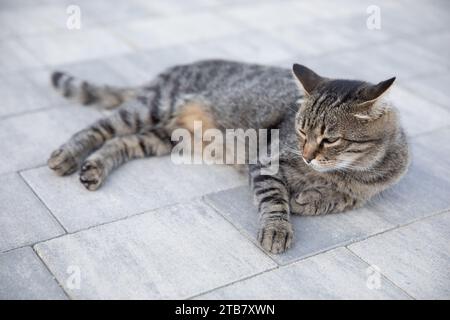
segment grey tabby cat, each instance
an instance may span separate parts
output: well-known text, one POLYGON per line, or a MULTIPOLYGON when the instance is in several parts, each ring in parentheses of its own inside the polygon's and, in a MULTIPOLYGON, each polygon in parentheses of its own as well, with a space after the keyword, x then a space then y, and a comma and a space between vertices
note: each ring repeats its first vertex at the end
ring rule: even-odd
POLYGON ((395 109, 381 98, 396 78, 384 81, 375 85, 360 81, 327 79, 296 63, 292 73, 289 69, 218 60, 210 60, 172 67, 160 74, 151 82, 139 88, 119 88, 93 85, 56 71, 51 78, 54 87, 66 97, 75 98, 85 105, 96 104, 106 108, 118 108, 113 114, 76 133, 72 138, 51 154, 47 165, 59 175, 71 174, 80 168, 80 181, 89 190, 96 190, 113 169, 132 159, 169 154, 172 149, 171 132, 177 128, 192 130, 193 120, 203 121, 203 128, 241 128, 245 129, 278 128, 281 145, 279 158, 280 168, 275 175, 264 175, 259 171, 264 165, 260 163, 248 166, 249 175, 260 215, 259 241, 264 249, 273 253, 281 253, 291 246, 294 233, 289 214, 316 215, 338 212, 362 206, 368 199, 397 182, 407 169, 409 162, 408 146, 395 109))

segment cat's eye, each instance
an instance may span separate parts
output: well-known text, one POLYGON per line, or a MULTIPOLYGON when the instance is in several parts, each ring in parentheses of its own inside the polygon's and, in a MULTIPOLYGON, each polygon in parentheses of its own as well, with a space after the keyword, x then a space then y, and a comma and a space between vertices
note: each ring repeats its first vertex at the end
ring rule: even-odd
POLYGON ((339 138, 324 138, 323 140, 322 138, 322 143, 325 144, 329 144, 327 145, 333 144, 339 141, 341 139, 339 138))

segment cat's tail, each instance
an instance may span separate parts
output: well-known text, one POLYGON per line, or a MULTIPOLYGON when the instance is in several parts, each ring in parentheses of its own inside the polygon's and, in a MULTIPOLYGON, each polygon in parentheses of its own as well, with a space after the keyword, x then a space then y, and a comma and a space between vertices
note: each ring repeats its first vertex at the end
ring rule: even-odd
POLYGON ((135 96, 135 90, 128 88, 121 88, 110 86, 100 86, 86 82, 87 81, 80 80, 64 72, 56 71, 51 74, 51 83, 56 90, 61 93, 64 97, 75 100, 84 105, 90 105, 95 104, 103 108, 111 109, 116 107, 135 96))

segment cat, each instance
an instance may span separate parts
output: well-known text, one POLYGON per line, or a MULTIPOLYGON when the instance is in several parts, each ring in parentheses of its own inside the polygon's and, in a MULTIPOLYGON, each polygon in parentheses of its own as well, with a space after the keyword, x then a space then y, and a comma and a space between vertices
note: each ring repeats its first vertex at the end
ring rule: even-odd
POLYGON ((394 82, 393 78, 374 84, 362 81, 333 79, 322 77, 305 66, 294 64, 292 70, 275 67, 221 60, 207 60, 168 68, 145 86, 134 88, 118 88, 107 86, 99 86, 78 80, 64 72, 54 72, 51 77, 52 85, 67 98, 73 98, 85 105, 95 104, 108 109, 119 107, 113 113, 75 134, 49 157, 48 166, 59 175, 68 175, 80 169, 80 181, 89 190, 97 190, 112 170, 131 159, 170 154, 174 144, 170 135, 177 127, 192 130, 192 122, 199 119, 206 128, 278 129, 280 145, 279 158, 279 171, 272 175, 260 174, 265 163, 248 164, 249 177, 259 213, 260 227, 257 237, 262 248, 271 253, 278 254, 290 248, 293 242, 293 229, 290 219, 291 214, 318 215, 345 211, 363 206, 371 197, 396 183, 406 172, 410 160, 407 141, 395 108, 382 97, 394 82))

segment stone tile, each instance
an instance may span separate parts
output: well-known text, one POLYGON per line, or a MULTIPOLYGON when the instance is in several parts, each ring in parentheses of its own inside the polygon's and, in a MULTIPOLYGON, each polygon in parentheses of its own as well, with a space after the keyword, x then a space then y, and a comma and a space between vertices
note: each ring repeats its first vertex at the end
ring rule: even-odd
MULTIPOLYGON (((330 249, 363 239, 373 234, 379 233, 392 227, 392 225, 366 208, 340 214, 312 217, 307 217, 293 216, 291 219, 294 225, 294 244, 291 249, 280 255, 273 255, 273 257, 279 264, 284 264, 322 252, 330 249)), ((206 196, 205 200, 219 211, 239 229, 248 234, 248 237, 256 243, 256 237, 259 225, 256 207, 253 205, 251 192, 248 187, 242 187, 224 191, 206 196)))
POLYGON ((97 0, 93 1, 87 0, 76 0, 68 2, 79 6, 82 12, 82 20, 83 22, 82 27, 90 27, 102 24, 110 25, 144 18, 151 19, 158 13, 154 10, 151 10, 150 6, 145 5, 145 3, 134 0, 130 0, 126 2, 116 2, 112 8, 111 6, 111 2, 107 0, 97 0))
POLYGON ((42 35, 22 37, 21 42, 29 51, 34 53, 46 64, 52 66, 84 60, 104 57, 131 52, 131 48, 124 42, 115 37, 109 32, 101 28, 82 29, 78 30, 66 30, 48 35, 42 35))
POLYGON ((2 151, 0 154, 0 173, 10 172, 45 164, 51 152, 77 131, 88 125, 101 115, 99 112, 92 109, 72 106, 65 108, 60 108, 41 111, 8 118, 0 121, 0 141, 2 141, 2 151))
POLYGON ((126 41, 142 49, 152 49, 188 43, 195 41, 199 41, 237 33, 241 30, 230 21, 213 14, 207 13, 196 13, 188 15, 176 15, 161 19, 163 18, 148 20, 149 19, 138 20, 122 26, 113 29, 116 34, 126 41))
POLYGON ((292 4, 293 2, 280 2, 266 2, 258 3, 257 7, 253 3, 235 6, 231 6, 221 11, 222 15, 235 21, 244 26, 259 30, 270 30, 277 27, 295 24, 302 25, 306 25, 313 22, 313 18, 310 14, 311 12, 311 8, 304 8, 296 10, 292 4))
POLYGON ((334 58, 334 54, 330 55, 320 56, 310 56, 297 52, 290 59, 286 60, 277 61, 276 65, 283 67, 287 67, 291 68, 293 63, 299 63, 304 65, 310 68, 322 76, 331 78, 348 79, 356 79, 361 78, 357 71, 357 68, 351 67, 342 61, 334 58))
POLYGON ((448 177, 450 174, 450 144, 447 143, 447 140, 450 135, 450 126, 448 127, 413 138, 414 143, 421 152, 419 153, 420 159, 420 165, 436 177, 448 177))
POLYGON ((439 56, 443 62, 449 65, 448 57, 450 57, 450 29, 445 31, 436 33, 431 33, 424 36, 413 38, 408 41, 412 42, 417 43, 422 47, 426 48, 428 50, 432 51, 434 54, 439 56))
POLYGON ((185 45, 178 47, 173 47, 148 51, 140 50, 141 51, 109 58, 105 60, 105 64, 116 73, 119 74, 123 81, 128 85, 141 85, 151 80, 159 73, 165 69, 176 64, 190 62, 185 45))
POLYGON ((400 118, 408 135, 413 136, 432 131, 450 125, 450 108, 448 111, 438 105, 431 103, 401 86, 394 85, 388 95, 389 99, 398 109, 400 113, 400 118))
POLYGON ((436 1, 427 2, 426 5, 420 1, 412 1, 402 0, 400 1, 391 2, 391 7, 388 11, 381 8, 381 28, 384 29, 386 28, 392 30, 391 32, 395 33, 403 37, 408 36, 416 36, 419 34, 423 34, 421 38, 428 33, 441 31, 448 28, 448 21, 450 17, 448 10, 448 3, 436 1), (404 10, 406 5, 409 10, 404 10))
POLYGON ((66 11, 67 6, 62 3, 56 4, 58 3, 48 4, 43 3, 32 6, 25 6, 19 9, 15 8, 5 9, 0 12, 0 19, 2 23, 9 27, 15 35, 19 36, 28 35, 34 35, 48 33, 59 30, 67 29, 66 22, 68 15, 66 11))
POLYGON ((11 72, 23 70, 27 68, 30 68, 42 66, 42 63, 38 59, 33 56, 33 54, 26 49, 14 38, 7 38, 7 39, 0 41, 0 73, 5 74, 11 72))
POLYGON ((336 51, 350 49, 358 46, 360 40, 355 39, 351 39, 343 29, 343 28, 338 25, 331 26, 331 22, 317 24, 313 23, 305 25, 289 25, 271 29, 267 31, 271 36, 282 41, 289 47, 291 51, 297 52, 302 55, 309 56, 313 56, 329 54, 336 51))
POLYGON ((396 284, 415 298, 420 299, 450 299, 450 275, 448 271, 450 262, 449 230, 450 226, 450 212, 442 214, 419 221, 410 225, 399 228, 352 245, 350 249, 367 262, 378 266, 381 272, 396 284))
POLYGON ((196 201, 163 209, 62 237, 36 245, 37 252, 62 284, 66 283, 67 275, 66 270, 68 266, 76 266, 81 272, 80 290, 65 288, 71 297, 78 299, 175 299, 186 298, 214 288, 252 275, 274 267, 274 263, 213 210, 199 201, 196 201))
POLYGON ((2 97, 2 107, 0 110, 0 118, 29 111, 45 108, 51 106, 51 100, 47 97, 47 93, 34 85, 27 75, 22 72, 2 76, 0 74, 0 94, 2 97))
MULTIPOLYGON (((420 47, 404 41, 396 40, 396 41, 383 44, 370 44, 358 49, 341 51, 312 60, 331 66, 331 71, 338 70, 347 70, 341 77, 350 74, 355 78, 373 82, 378 82, 396 75, 398 81, 403 84, 410 80, 423 75, 433 73, 442 73, 443 69, 442 63, 437 56, 423 51, 420 47), (392 52, 396 52, 395 56, 392 52)), ((335 76, 335 72, 331 72, 331 76, 335 76)), ((329 72, 321 72, 326 75, 329 72)))
POLYGON ((128 86, 139 86, 149 82, 158 73, 154 70, 163 71, 159 64, 155 65, 153 61, 147 61, 149 58, 147 53, 140 50, 139 52, 113 57, 104 61, 108 68, 119 75, 122 83, 128 86))
POLYGON ((23 172, 22 175, 61 223, 71 232, 102 223, 113 221, 134 214, 188 200, 205 194, 239 186, 246 182, 246 178, 232 168, 221 166, 183 165, 174 164, 169 157, 161 157, 133 161, 123 166, 111 175, 102 187, 95 192, 87 191, 79 181, 78 174, 62 178, 57 176, 46 167, 37 168, 23 172))
POLYGON ((441 73, 439 74, 434 74, 426 77, 422 77, 405 82, 405 86, 415 93, 419 94, 424 98, 428 100, 439 104, 443 107, 450 111, 450 93, 448 89, 450 82, 450 77, 449 73, 443 74, 442 73, 446 71, 441 69, 441 73))
POLYGON ((220 0, 192 0, 188 1, 178 0, 158 1, 136 0, 132 1, 146 7, 151 11, 159 15, 166 16, 170 16, 175 14, 184 13, 182 14, 201 11, 205 11, 211 8, 215 9, 220 4, 220 0))
POLYGON ((388 281, 385 277, 381 276, 379 288, 368 285, 368 271, 369 265, 364 262, 344 248, 339 248, 295 263, 254 277, 211 292, 197 298, 202 299, 216 299, 220 300, 239 299, 345 299, 410 299, 407 295, 388 281))
POLYGON ((41 241, 63 234, 64 231, 51 215, 45 207, 36 197, 30 189, 24 182, 18 174, 13 173, 0 176, 0 252, 41 241))
POLYGON ((442 72, 442 65, 443 61, 436 55, 432 52, 415 43, 402 40, 396 40, 394 42, 366 49, 361 53, 365 53, 372 57, 370 67, 375 70, 381 69, 388 70, 400 79, 410 78, 426 74, 442 72))
POLYGON ((67 299, 67 297, 43 264, 35 254, 31 248, 27 247, 11 251, 7 253, 0 254, 0 299, 5 300, 26 300, 35 299, 39 300, 44 299, 67 299))
POLYGON ((187 50, 192 58, 203 59, 220 58, 254 63, 269 64, 272 62, 290 58, 294 52, 291 48, 275 37, 262 32, 252 31, 230 36, 189 45, 187 50))
POLYGON ((448 136, 449 129, 442 129, 418 138, 411 141, 412 157, 412 163, 405 177, 396 185, 375 198, 372 202, 372 210, 376 211, 378 215, 396 225, 403 225, 413 221, 450 208, 450 168, 448 159, 450 150, 445 142, 448 136), (430 147, 435 144, 435 148, 430 147), (436 145, 440 142, 439 147, 436 145))

